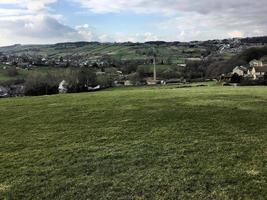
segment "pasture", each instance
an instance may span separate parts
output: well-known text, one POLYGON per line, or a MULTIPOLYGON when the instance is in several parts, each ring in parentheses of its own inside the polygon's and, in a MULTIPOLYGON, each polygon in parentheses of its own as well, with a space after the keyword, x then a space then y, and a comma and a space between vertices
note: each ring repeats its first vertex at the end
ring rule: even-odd
POLYGON ((149 199, 267 199, 267 87, 228 87, 210 86, 198 88, 152 87, 115 89, 91 93, 19 98, 0 99, 0 199, 149 199))

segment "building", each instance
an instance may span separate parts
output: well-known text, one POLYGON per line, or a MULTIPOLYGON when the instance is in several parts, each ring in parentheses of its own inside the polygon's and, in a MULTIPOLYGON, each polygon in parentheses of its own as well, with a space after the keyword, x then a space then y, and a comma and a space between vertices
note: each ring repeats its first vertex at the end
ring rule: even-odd
POLYGON ((254 75, 252 76, 256 78, 253 79, 256 79, 264 77, 265 74, 267 74, 267 66, 264 66, 260 67, 253 67, 253 69, 251 71, 251 75, 254 75))
POLYGON ((263 66, 263 62, 261 60, 257 60, 255 59, 251 61, 250 60, 249 64, 251 68, 254 67, 262 67, 263 66))
POLYGON ((248 71, 249 70, 245 67, 241 66, 237 66, 233 69, 232 74, 238 74, 239 76, 243 76, 247 75, 248 71))
POLYGON ((267 64, 264 64, 262 60, 253 60, 249 62, 250 66, 250 70, 249 68, 247 76, 252 78, 254 80, 262 78, 267 74, 267 64))
POLYGON ((248 67, 241 66, 237 66, 233 69, 231 73, 226 74, 222 74, 220 78, 222 82, 223 81, 229 81, 231 80, 233 75, 236 74, 244 79, 251 80, 258 80, 264 78, 264 77, 267 73, 267 64, 265 64, 262 60, 258 60, 254 59, 255 60, 250 61, 248 67))

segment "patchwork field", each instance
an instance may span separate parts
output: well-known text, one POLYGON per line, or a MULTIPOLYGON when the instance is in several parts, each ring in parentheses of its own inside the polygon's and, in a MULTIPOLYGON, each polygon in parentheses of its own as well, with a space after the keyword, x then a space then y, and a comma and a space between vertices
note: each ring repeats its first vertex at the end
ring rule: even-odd
POLYGON ((103 91, 95 93, 58 95, 52 96, 0 99, 0 199, 127 199, 267 199, 267 87, 217 87, 185 88, 145 87, 143 88, 126 88, 103 91))

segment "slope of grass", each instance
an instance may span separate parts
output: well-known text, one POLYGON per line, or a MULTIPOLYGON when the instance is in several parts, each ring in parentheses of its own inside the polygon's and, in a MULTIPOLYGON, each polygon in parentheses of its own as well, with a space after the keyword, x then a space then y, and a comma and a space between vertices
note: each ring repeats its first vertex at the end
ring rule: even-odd
POLYGON ((213 87, 181 89, 170 88, 144 87, 84 94, 74 94, 38 97, 0 99, 0 199, 160 199, 267 199, 266 169, 267 153, 267 87, 245 87, 239 88, 223 87, 213 87))
POLYGON ((188 57, 200 57, 203 50, 205 51, 205 49, 199 48, 194 48, 171 46, 166 45, 158 46, 151 45, 145 44, 130 44, 132 45, 122 44, 104 43, 100 44, 92 43, 88 43, 88 44, 81 46, 73 44, 69 46, 70 45, 22 45, 10 47, 0 48, 0 51, 5 53, 19 55, 27 54, 35 56, 38 55, 46 57, 54 58, 65 57, 81 57, 89 59, 93 57, 98 57, 109 56, 114 59, 123 60, 138 60, 149 59, 152 48, 155 48, 157 56, 157 58, 163 60, 169 58, 174 64, 178 63, 182 59, 188 57))

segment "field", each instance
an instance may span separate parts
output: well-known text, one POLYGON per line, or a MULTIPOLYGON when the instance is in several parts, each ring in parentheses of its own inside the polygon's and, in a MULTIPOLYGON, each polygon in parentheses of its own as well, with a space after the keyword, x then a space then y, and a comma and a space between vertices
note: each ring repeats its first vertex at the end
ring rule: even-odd
POLYGON ((103 91, 95 93, 73 94, 50 96, 0 99, 0 199, 127 199, 267 199, 267 87, 226 87, 212 86, 187 88, 163 87, 125 88, 103 91))
POLYGON ((180 46, 161 45, 159 46, 155 45, 141 44, 135 44, 105 43, 101 44, 95 43, 89 43, 81 45, 78 43, 50 45, 21 45, 6 47, 0 47, 0 52, 8 54, 13 54, 18 56, 26 54, 35 56, 36 55, 40 55, 46 57, 58 59, 60 57, 68 57, 88 59, 105 57, 107 56, 118 61, 123 60, 149 60, 153 51, 153 48, 156 49, 156 53, 158 60, 163 59, 164 60, 168 58, 173 64, 178 63, 185 63, 183 58, 192 57, 201 57, 202 53, 206 52, 206 48, 192 48, 180 46))
MULTIPOLYGON (((28 75, 35 73, 42 74, 48 74, 46 73, 54 74, 58 74, 66 72, 67 70, 66 68, 62 68, 44 67, 36 67, 31 70, 22 69, 18 69, 17 72, 18 74, 14 76, 10 76, 7 74, 7 70, 2 69, 0 65, 0 84, 8 81, 20 79, 26 79, 28 75)), ((10 67, 9 65, 8 67, 10 67)))

